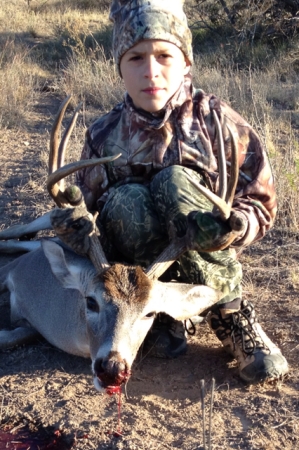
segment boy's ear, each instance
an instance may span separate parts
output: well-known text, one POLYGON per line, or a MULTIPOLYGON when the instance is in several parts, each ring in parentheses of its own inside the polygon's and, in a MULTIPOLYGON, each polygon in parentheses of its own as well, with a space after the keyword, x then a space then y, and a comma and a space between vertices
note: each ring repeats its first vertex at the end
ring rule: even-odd
POLYGON ((185 57, 185 64, 184 75, 186 75, 190 72, 191 66, 191 64, 189 60, 187 60, 189 59, 185 57))

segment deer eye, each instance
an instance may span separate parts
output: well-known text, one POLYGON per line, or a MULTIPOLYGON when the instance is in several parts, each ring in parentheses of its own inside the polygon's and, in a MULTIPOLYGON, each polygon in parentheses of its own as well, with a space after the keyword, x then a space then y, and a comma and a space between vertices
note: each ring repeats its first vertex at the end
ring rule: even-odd
POLYGON ((154 312, 151 312, 145 315, 147 316, 144 317, 148 318, 152 318, 156 316, 156 312, 152 311, 154 312))
POLYGON ((99 306, 95 299, 92 297, 86 297, 86 303, 87 309, 91 311, 91 312, 95 312, 98 313, 99 311, 99 306))

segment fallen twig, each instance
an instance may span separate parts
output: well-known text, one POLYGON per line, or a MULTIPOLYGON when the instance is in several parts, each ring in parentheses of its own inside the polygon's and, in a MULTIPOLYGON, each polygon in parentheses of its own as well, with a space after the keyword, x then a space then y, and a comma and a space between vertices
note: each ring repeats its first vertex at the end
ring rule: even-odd
POLYGON ((211 435, 212 417, 213 406, 214 398, 215 384, 215 380, 216 379, 212 378, 211 390, 210 405, 209 418, 209 422, 208 441, 208 450, 211 450, 211 435))
POLYGON ((202 415, 203 434, 203 449, 206 450, 206 446, 205 431, 205 392, 205 381, 203 378, 200 382, 201 392, 201 397, 202 415))
POLYGON ((204 379, 200 380, 201 403, 202 418, 203 436, 203 450, 211 450, 212 449, 211 440, 212 420, 213 404, 214 400, 215 384, 215 380, 216 379, 212 378, 211 389, 210 403, 209 416, 208 437, 208 449, 207 449, 206 444, 205 427, 206 429, 205 420, 205 381, 204 379))

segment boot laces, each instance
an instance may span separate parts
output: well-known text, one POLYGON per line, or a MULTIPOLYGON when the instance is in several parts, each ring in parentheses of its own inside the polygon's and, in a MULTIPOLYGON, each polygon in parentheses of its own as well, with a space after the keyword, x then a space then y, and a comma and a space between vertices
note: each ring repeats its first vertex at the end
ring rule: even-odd
POLYGON ((257 350, 268 349, 263 340, 253 325, 258 322, 255 313, 253 305, 247 301, 243 308, 239 311, 233 313, 227 318, 222 318, 220 314, 219 315, 221 331, 218 328, 218 336, 222 341, 230 335, 235 349, 237 345, 241 346, 243 352, 248 356, 252 355, 257 350))

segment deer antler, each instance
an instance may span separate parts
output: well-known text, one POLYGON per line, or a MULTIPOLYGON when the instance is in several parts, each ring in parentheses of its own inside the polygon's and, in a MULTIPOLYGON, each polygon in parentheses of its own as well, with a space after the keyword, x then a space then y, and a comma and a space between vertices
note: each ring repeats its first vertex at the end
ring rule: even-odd
MULTIPOLYGON (((66 130, 60 144, 58 146, 58 138, 64 113, 71 97, 68 97, 62 104, 56 117, 51 135, 51 146, 49 166, 54 172, 49 174, 47 185, 50 194, 60 208, 77 205, 71 214, 69 210, 55 210, 52 223, 58 235, 77 252, 86 252, 99 272, 109 266, 96 232, 95 218, 88 212, 79 187, 72 186, 63 191, 59 183, 62 179, 80 169, 112 161, 119 157, 120 155, 94 160, 80 161, 61 167, 69 138, 78 114, 79 106, 75 111, 70 124, 66 130), (85 235, 79 239, 69 225, 76 225, 78 220, 85 220, 87 225, 78 227, 84 231, 85 235)), ((186 173, 188 180, 214 205, 213 214, 225 221, 229 219, 238 179, 237 145, 231 129, 227 126, 231 140, 231 165, 230 178, 227 185, 227 176, 225 152, 221 126, 217 114, 213 111, 218 144, 219 189, 217 195, 195 181, 186 173)), ((186 237, 173 239, 169 245, 145 271, 149 278, 156 279, 160 277, 174 261, 189 248, 186 237)), ((217 250, 227 248, 234 238, 230 232, 217 250)))
MULTIPOLYGON (((230 178, 227 185, 227 176, 226 161, 224 147, 224 143, 221 126, 216 112, 213 109, 213 115, 215 123, 218 146, 219 189, 217 195, 212 192, 200 184, 194 181, 186 171, 187 180, 192 184, 214 205, 213 214, 220 217, 225 223, 229 218, 231 213, 232 205, 238 180, 239 170, 238 163, 237 144, 231 129, 227 126, 231 140, 231 165, 230 178)), ((187 242, 186 236, 173 239, 169 245, 146 270, 146 274, 153 279, 159 278, 171 265, 175 261, 187 250, 191 250, 187 242)), ((227 235, 216 250, 221 250, 226 248, 231 244, 235 237, 232 232, 227 235)), ((234 227, 238 231, 236 223, 229 224, 234 232, 234 227)))
POLYGON ((51 217, 52 225, 59 237, 76 252, 85 254, 87 253, 97 270, 101 272, 110 266, 105 255, 97 235, 96 223, 96 215, 94 216, 88 212, 81 191, 77 186, 73 186, 63 189, 63 181, 65 177, 83 168, 89 167, 110 162, 118 158, 120 154, 114 156, 90 160, 84 160, 75 162, 62 167, 65 158, 65 154, 70 136, 76 122, 81 105, 78 105, 68 126, 59 144, 59 138, 61 130, 61 124, 67 107, 72 97, 68 96, 62 103, 53 124, 50 141, 49 174, 47 182, 47 186, 49 193, 57 205, 61 209, 53 211, 51 217))
POLYGON ((59 142, 59 138, 61 130, 61 124, 67 107, 71 99, 71 95, 69 95, 62 103, 54 120, 51 133, 50 140, 49 169, 49 174, 47 182, 47 190, 59 208, 63 208, 71 206, 76 206, 83 203, 83 197, 80 189, 76 186, 72 186, 64 190, 63 187, 63 182, 65 177, 81 169, 107 163, 116 159, 122 154, 97 159, 77 161, 64 166, 63 165, 68 142, 71 134, 76 122, 80 108, 82 107, 82 103, 77 106, 70 122, 65 131, 60 143, 59 142))
POLYGON ((227 187, 227 175, 225 154, 224 149, 224 145, 221 127, 218 117, 215 111, 213 109, 213 114, 215 122, 218 144, 218 156, 219 178, 219 190, 217 195, 198 183, 197 183, 187 174, 188 180, 210 201, 215 205, 216 209, 214 207, 213 213, 217 216, 217 209, 222 220, 225 221, 230 217, 232 205, 237 184, 239 171, 238 162, 237 145, 233 134, 229 126, 227 125, 231 140, 231 169, 229 182, 227 187))

